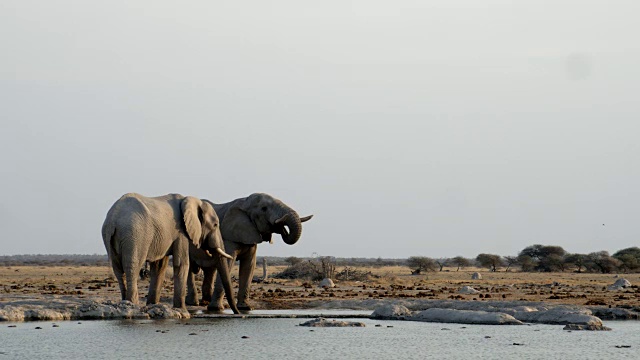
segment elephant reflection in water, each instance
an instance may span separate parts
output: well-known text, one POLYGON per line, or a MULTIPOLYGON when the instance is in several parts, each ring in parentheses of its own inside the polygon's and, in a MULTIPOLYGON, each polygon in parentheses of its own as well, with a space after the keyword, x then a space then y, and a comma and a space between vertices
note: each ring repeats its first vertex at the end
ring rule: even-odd
MULTIPOLYGON (((211 203, 219 217, 225 251, 231 256, 229 263, 230 272, 236 260, 239 260, 239 288, 237 298, 237 305, 240 310, 252 310, 248 301, 251 281, 255 267, 257 244, 264 242, 272 242, 272 233, 280 234, 285 244, 294 245, 299 239, 302 232, 302 223, 311 219, 313 215, 300 217, 297 212, 281 201, 267 194, 261 193, 255 193, 245 198, 240 198, 224 204, 217 204, 211 203)), ((216 268, 212 265, 211 260, 198 253, 190 253, 191 259, 191 265, 188 281, 186 302, 190 305, 199 305, 195 281, 195 276, 202 267, 204 275, 202 290, 202 297, 205 302, 209 301, 208 310, 219 311, 223 310, 223 284, 219 276, 215 282, 215 289, 213 285, 216 275, 216 268)))

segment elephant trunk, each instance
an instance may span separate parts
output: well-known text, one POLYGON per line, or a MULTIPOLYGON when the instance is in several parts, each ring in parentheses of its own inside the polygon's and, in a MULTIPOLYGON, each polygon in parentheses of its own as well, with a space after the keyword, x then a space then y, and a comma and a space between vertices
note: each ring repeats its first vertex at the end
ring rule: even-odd
POLYGON ((276 221, 276 224, 281 227, 280 233, 283 240, 286 244, 291 245, 295 244, 299 239, 301 235, 302 230, 302 226, 300 218, 296 212, 292 210, 290 210, 276 221))
POLYGON ((219 275, 222 281, 223 286, 227 299, 228 303, 235 315, 240 313, 237 307, 235 297, 233 291, 229 269, 228 262, 226 258, 222 255, 218 253, 218 269, 219 275))

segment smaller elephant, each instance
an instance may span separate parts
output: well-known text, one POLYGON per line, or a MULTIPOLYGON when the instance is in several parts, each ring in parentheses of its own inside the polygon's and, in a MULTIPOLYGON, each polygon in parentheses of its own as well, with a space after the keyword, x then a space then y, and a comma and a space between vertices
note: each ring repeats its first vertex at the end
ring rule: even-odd
MULTIPOLYGON (((280 234, 285 244, 294 245, 299 239, 302 232, 302 223, 311 219, 313 215, 300 217, 296 211, 281 201, 267 194, 261 193, 254 193, 245 198, 240 198, 227 203, 219 204, 211 204, 220 218, 221 228, 225 249, 233 257, 229 261, 229 268, 232 269, 235 259, 239 259, 239 275, 238 308, 242 310, 252 310, 251 306, 248 302, 251 282, 256 263, 256 256, 257 244, 264 242, 271 242, 273 233, 280 234)), ((198 305, 194 275, 202 268, 204 275, 202 294, 204 302, 209 302, 208 309, 212 311, 223 310, 222 299, 223 284, 219 276, 214 289, 215 269, 207 259, 196 258, 192 256, 191 270, 188 279, 188 288, 187 303, 191 305, 198 305)))
POLYGON ((208 259, 211 265, 219 270, 230 307, 235 313, 239 313, 235 304, 228 267, 226 259, 231 258, 224 250, 217 214, 210 204, 197 198, 173 194, 157 197, 147 197, 133 193, 122 195, 109 210, 102 228, 102 237, 120 288, 122 299, 138 303, 137 279, 140 271, 146 261, 150 262, 150 284, 146 304, 154 304, 158 302, 165 271, 170 255, 173 256, 174 282, 173 307, 185 309, 186 284, 189 267, 189 253, 208 259))

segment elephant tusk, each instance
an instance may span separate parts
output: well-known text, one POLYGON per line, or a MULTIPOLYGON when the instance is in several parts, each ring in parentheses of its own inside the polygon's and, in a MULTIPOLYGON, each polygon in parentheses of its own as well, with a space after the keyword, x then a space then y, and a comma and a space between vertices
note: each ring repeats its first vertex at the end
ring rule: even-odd
POLYGON ((214 257, 213 256, 208 250, 205 250, 206 255, 210 257, 214 257))
POLYGON ((290 214, 287 214, 283 216, 275 221, 275 224, 278 225, 284 222, 288 219, 289 215, 290 214))
POLYGON ((309 220, 314 216, 312 215, 311 215, 304 217, 300 218, 301 223, 302 222, 305 222, 309 220))
POLYGON ((233 257, 225 252, 221 249, 220 248, 216 248, 216 251, 222 256, 229 259, 233 259, 233 257))

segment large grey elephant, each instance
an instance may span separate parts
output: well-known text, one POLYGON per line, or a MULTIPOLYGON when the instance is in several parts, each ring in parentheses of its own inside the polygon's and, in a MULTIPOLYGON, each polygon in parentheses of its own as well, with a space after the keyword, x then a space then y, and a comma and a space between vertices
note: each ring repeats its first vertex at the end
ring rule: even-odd
POLYGON ((102 228, 103 240, 121 291, 122 299, 138 303, 137 281, 139 272, 147 260, 150 264, 150 284, 146 304, 154 304, 158 302, 161 288, 169 256, 173 255, 174 283, 173 307, 185 309, 186 282, 189 271, 189 253, 208 259, 211 266, 219 270, 222 283, 233 312, 239 313, 235 304, 228 265, 225 258, 232 258, 224 250, 219 224, 219 219, 211 204, 198 198, 173 194, 157 197, 147 197, 133 193, 124 195, 114 203, 108 212, 102 228))
MULTIPOLYGON (((225 250, 233 257, 229 261, 230 272, 237 258, 239 261, 239 275, 238 308, 242 310, 252 310, 248 302, 251 281, 255 267, 257 244, 264 242, 272 242, 271 237, 273 233, 279 233, 286 244, 293 245, 299 240, 302 230, 302 223, 311 219, 312 215, 300 218, 297 212, 279 200, 267 194, 261 193, 255 193, 245 198, 240 198, 224 204, 211 204, 221 220, 221 229, 225 250)), ((218 311, 223 309, 222 298, 223 283, 219 277, 215 284, 215 291, 213 285, 216 272, 207 259, 203 258, 196 258, 192 256, 191 270, 189 274, 186 302, 191 305, 198 305, 197 291, 194 276, 202 267, 204 274, 204 279, 202 288, 203 300, 209 301, 208 310, 218 311)))

